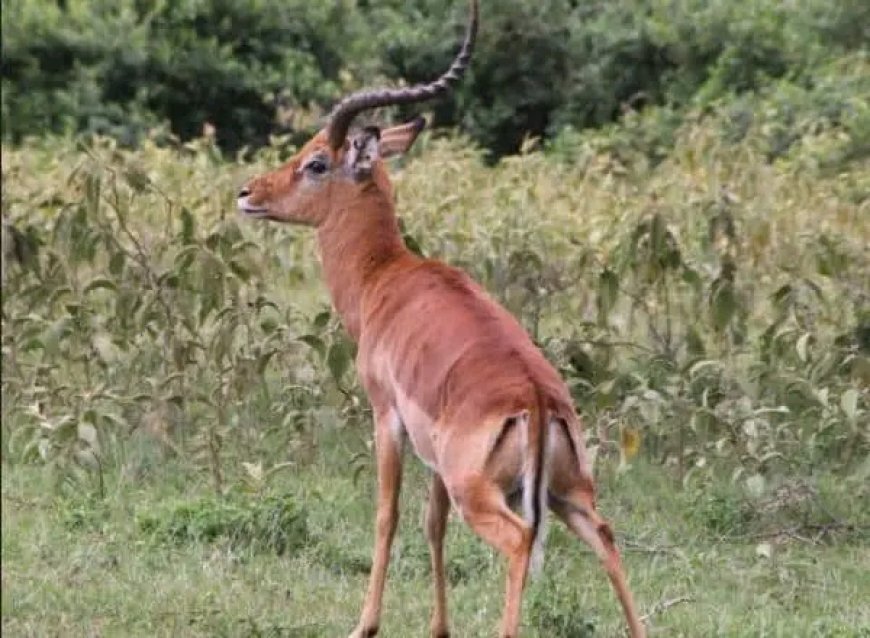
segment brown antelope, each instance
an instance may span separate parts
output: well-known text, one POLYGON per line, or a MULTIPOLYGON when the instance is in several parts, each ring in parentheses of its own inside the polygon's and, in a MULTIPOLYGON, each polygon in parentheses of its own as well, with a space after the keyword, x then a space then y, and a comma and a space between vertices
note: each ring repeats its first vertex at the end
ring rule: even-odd
POLYGON ((596 552, 613 584, 634 638, 646 635, 629 591, 610 525, 597 513, 592 475, 585 454, 584 437, 566 385, 514 318, 463 272, 438 261, 417 257, 405 247, 397 222, 392 188, 383 159, 408 151, 426 122, 421 118, 384 130, 370 127, 348 134, 354 117, 367 109, 420 102, 446 93, 467 68, 477 33, 478 4, 472 0, 470 21, 462 47, 449 69, 434 82, 410 88, 355 93, 341 101, 331 114, 328 125, 281 168, 252 180, 239 192, 238 207, 248 216, 315 227, 325 277, 335 308, 351 337, 358 343, 357 369, 373 408, 378 477, 376 531, 370 580, 360 619, 352 638, 376 635, 390 550, 397 522, 404 438, 433 473, 425 526, 430 549, 435 591, 431 636, 448 636, 443 541, 450 502, 476 533, 508 558, 506 597, 499 635, 510 638, 518 634, 522 593, 529 566, 538 559, 548 507, 596 552), (515 514, 510 505, 521 493, 524 517, 515 514))

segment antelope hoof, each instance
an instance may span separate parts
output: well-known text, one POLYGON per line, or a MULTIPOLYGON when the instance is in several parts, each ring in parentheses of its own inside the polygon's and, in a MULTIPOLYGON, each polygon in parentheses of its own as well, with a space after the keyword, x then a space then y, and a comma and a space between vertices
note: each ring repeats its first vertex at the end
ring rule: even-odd
POLYGON ((378 626, 369 627, 365 626, 359 626, 355 628, 348 638, 372 638, 377 635, 379 628, 378 626))

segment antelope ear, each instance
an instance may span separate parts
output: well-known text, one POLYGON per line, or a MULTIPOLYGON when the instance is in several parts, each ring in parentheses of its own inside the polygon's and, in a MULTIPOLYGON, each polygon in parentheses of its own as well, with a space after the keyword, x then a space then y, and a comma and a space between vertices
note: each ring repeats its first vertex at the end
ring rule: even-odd
POLYGON ((381 132, 379 128, 371 126, 366 128, 351 138, 348 150, 345 156, 345 160, 348 171, 357 180, 365 179, 371 175, 372 165, 380 156, 380 146, 381 132))
POLYGON ((388 158, 397 155, 403 154, 409 150, 426 124, 425 117, 419 116, 413 120, 404 124, 385 129, 381 132, 380 145, 380 154, 382 158, 388 158))

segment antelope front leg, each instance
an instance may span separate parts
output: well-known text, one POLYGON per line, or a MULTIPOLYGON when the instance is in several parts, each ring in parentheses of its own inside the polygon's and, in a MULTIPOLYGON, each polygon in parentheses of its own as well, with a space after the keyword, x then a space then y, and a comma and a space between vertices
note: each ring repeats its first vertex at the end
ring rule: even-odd
POLYGON ((374 636, 378 633, 382 599, 391 546, 398 520, 398 499, 401 481, 402 459, 402 445, 398 433, 398 417, 392 409, 381 411, 375 408, 375 441, 377 461, 377 511, 372 566, 368 588, 359 622, 354 631, 350 634, 350 638, 366 638, 374 636))
POLYGON ((448 494, 443 481, 438 474, 434 474, 432 478, 425 524, 427 538, 430 547, 432 571, 433 575, 435 600, 431 623, 431 638, 448 638, 449 634, 447 618, 446 589, 446 584, 443 553, 443 544, 450 504, 448 494))

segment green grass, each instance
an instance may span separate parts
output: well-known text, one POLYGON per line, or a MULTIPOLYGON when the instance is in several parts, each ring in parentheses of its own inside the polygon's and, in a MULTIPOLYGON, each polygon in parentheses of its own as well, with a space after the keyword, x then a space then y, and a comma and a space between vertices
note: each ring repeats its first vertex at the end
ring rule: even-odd
MULTIPOLYGON (((112 475, 104 500, 79 495, 73 482, 57 488, 48 470, 33 466, 5 466, 2 495, 2 627, 5 636, 341 636, 354 626, 366 581, 373 520, 372 477, 367 470, 356 484, 343 469, 343 455, 354 448, 355 433, 338 431, 351 443, 326 442, 309 465, 289 470, 267 490, 293 499, 306 517, 308 537, 281 554, 218 537, 210 543, 191 538, 168 543, 142 522, 171 513, 173 504, 188 503, 193 509, 215 502, 200 482, 187 482, 184 469, 170 462, 137 482, 112 475)), ((634 591, 644 614, 674 599, 688 598, 652 615, 653 636, 866 636, 870 630, 870 552, 866 487, 823 477, 814 478, 811 498, 798 507, 784 503, 747 508, 747 496, 725 483, 685 491, 677 488, 665 468, 641 465, 618 475, 609 460, 601 465, 601 508, 615 523, 634 591)), ((591 554, 554 523, 548 543, 545 571, 526 591, 525 636, 622 636, 622 623, 615 597, 591 554)), ((408 461, 401 516, 385 601, 382 636, 426 636, 431 596, 427 550, 421 528, 426 489, 425 472, 416 461, 408 461)), ((502 563, 452 515, 447 544, 451 625, 456 636, 493 636, 502 602, 502 563)), ((264 494, 233 494, 232 502, 256 509, 264 494)))

